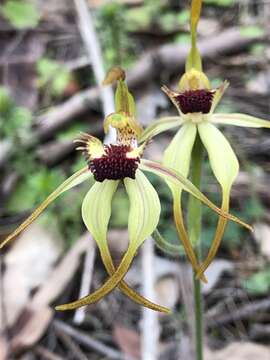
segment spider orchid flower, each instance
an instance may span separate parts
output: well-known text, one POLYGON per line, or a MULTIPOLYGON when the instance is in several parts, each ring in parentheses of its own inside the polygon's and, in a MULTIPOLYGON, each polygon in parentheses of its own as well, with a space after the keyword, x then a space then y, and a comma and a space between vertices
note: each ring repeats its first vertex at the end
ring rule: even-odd
MULTIPOLYGON (((239 164, 236 156, 230 144, 217 126, 222 125, 231 125, 244 127, 265 128, 270 128, 270 121, 265 120, 244 114, 234 113, 230 114, 220 113, 214 113, 217 106, 229 84, 225 81, 219 88, 212 89, 209 80, 202 70, 202 61, 196 44, 197 28, 202 6, 202 0, 193 0, 191 7, 191 49, 186 64, 186 70, 179 83, 179 89, 174 91, 165 86, 162 89, 168 96, 179 112, 179 116, 163 118, 157 121, 147 128, 141 136, 139 140, 144 141, 164 131, 174 128, 181 127, 165 151, 163 164, 178 171, 185 176, 189 175, 191 155, 195 141, 198 134, 207 151, 213 173, 221 187, 222 193, 222 203, 221 208, 223 212, 228 212, 231 188, 239 172, 239 164)), ((227 224, 227 219, 220 217, 212 244, 206 258, 201 267, 194 263, 195 254, 188 240, 188 235, 184 225, 181 207, 181 197, 182 189, 173 185, 169 185, 174 197, 174 212, 176 225, 179 235, 194 266, 199 278, 211 263, 217 252, 227 224)))
POLYGON ((125 283, 123 279, 129 268, 139 248, 143 243, 153 232, 156 228, 160 217, 160 203, 158 194, 143 172, 151 172, 161 177, 167 182, 182 188, 204 203, 220 215, 237 222, 242 222, 231 215, 224 213, 212 203, 189 181, 179 173, 158 163, 141 158, 145 145, 137 146, 137 139, 142 130, 134 116, 135 107, 133 97, 129 92, 124 80, 125 76, 123 70, 115 69, 110 72, 106 81, 108 83, 114 80, 119 80, 116 92, 116 112, 105 118, 104 127, 106 133, 110 127, 116 128, 117 138, 114 144, 105 145, 98 139, 88 134, 83 134, 80 139, 74 140, 81 145, 77 148, 84 152, 88 165, 70 177, 63 183, 0 245, 0 249, 12 240, 31 224, 52 202, 62 194, 83 182, 93 177, 95 181, 83 200, 82 207, 82 218, 87 228, 95 240, 100 251, 102 260, 110 277, 100 288, 83 298, 68 304, 57 306, 55 310, 70 310, 96 302, 117 287, 125 294, 139 304, 157 311, 168 313, 168 309, 153 303, 139 295, 125 283), (108 225, 111 214, 111 205, 112 199, 120 183, 124 184, 130 203, 128 220, 129 246, 116 270, 108 247, 107 236, 108 225))

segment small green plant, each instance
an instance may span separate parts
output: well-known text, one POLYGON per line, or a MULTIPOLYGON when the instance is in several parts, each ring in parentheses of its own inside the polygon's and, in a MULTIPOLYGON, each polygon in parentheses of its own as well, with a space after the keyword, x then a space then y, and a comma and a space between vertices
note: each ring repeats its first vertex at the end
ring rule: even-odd
POLYGON ((0 10, 3 16, 15 27, 19 29, 32 28, 36 27, 38 24, 40 19, 40 15, 36 6, 34 2, 30 0, 8 0, 5 4, 1 6, 0 10))
POLYGON ((39 60, 37 64, 37 70, 39 78, 38 81, 40 88, 48 87, 52 95, 57 96, 62 95, 68 84, 71 79, 71 74, 64 65, 51 59, 43 57, 39 60))
POLYGON ((32 116, 31 112, 27 109, 16 105, 9 95, 8 91, 4 87, 0 87, 0 139, 8 138, 12 141, 19 138, 21 139, 26 137, 32 122, 32 116))

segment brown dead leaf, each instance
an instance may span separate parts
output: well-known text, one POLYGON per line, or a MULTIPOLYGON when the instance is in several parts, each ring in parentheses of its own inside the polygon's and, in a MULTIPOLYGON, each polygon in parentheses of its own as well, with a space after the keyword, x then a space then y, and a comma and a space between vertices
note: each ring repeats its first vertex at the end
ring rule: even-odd
POLYGON ((7 253, 4 258, 6 269, 3 279, 3 293, 7 323, 11 327, 25 306, 30 300, 30 294, 32 290, 45 283, 62 251, 63 248, 60 236, 50 229, 50 231, 37 224, 33 224, 20 236, 7 253))
POLYGON ((173 309, 177 302, 179 298, 180 293, 180 289, 179 282, 175 277, 171 276, 167 276, 167 277, 160 278, 157 282, 155 286, 156 294, 156 301, 158 304, 162 304, 162 305, 171 309, 173 309))
POLYGON ((81 237, 69 251, 57 266, 51 274, 47 281, 41 289, 37 292, 33 298, 32 303, 34 307, 41 307, 49 304, 55 300, 63 291, 74 274, 80 263, 81 256, 90 246, 94 246, 88 234, 86 234, 81 237))
POLYGON ((227 260, 219 259, 215 260, 214 260, 208 268, 205 273, 206 279, 207 277, 208 282, 203 284, 202 289, 203 294, 209 294, 217 284, 221 277, 225 272, 229 272, 230 273, 232 272, 234 268, 233 263, 227 260))
POLYGON ((11 341, 11 350, 15 352, 20 351, 29 347, 36 343, 42 336, 46 330, 53 316, 53 311, 50 307, 46 307, 35 309, 31 308, 27 309, 30 314, 30 318, 18 333, 11 341))
POLYGON ((0 360, 5 360, 9 359, 7 358, 8 354, 8 345, 5 339, 1 336, 0 337, 0 360))
POLYGON ((265 346, 259 345, 252 343, 242 343, 233 343, 224 349, 217 351, 212 351, 208 349, 205 352, 205 360, 252 360, 256 359, 261 360, 270 360, 270 348, 265 346))
POLYGON ((115 325, 113 331, 113 336, 116 342, 120 348, 125 354, 137 359, 141 358, 140 357, 140 337, 138 333, 132 330, 119 325, 115 325))

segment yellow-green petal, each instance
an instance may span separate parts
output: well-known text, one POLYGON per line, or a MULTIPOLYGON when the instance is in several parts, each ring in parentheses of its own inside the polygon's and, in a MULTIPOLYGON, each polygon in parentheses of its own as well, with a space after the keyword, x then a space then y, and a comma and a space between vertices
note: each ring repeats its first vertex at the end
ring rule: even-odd
POLYGON ((135 181, 129 178, 124 179, 124 183, 129 197, 130 205, 128 223, 128 229, 130 242, 128 246, 137 250, 142 244, 153 232, 156 228, 158 224, 161 209, 158 195, 156 191, 144 174, 139 170, 137 170, 135 181))
MULTIPOLYGON (((239 164, 235 154, 229 143, 222 133, 213 125, 209 123, 202 124, 199 124, 198 129, 202 141, 207 150, 209 156, 211 167, 217 180, 220 184, 222 189, 222 204, 221 209, 225 212, 229 212, 229 207, 230 193, 232 185, 239 172, 239 164)), ((214 259, 219 247, 227 225, 227 219, 220 217, 218 223, 215 235, 206 258, 199 270, 197 274, 198 278, 204 272, 214 259)))
POLYGON ((270 128, 270 120, 266 120, 254 117, 249 115, 238 113, 229 114, 225 114, 219 113, 221 114, 214 114, 212 115, 210 120, 212 123, 226 125, 231 125, 243 127, 262 128, 270 128))
POLYGON ((231 146, 227 140, 221 132, 213 125, 209 123, 202 123, 198 125, 198 130, 202 141, 208 153, 210 161, 210 164, 216 178, 224 191, 230 191, 232 185, 238 174, 239 170, 239 164, 235 154, 231 146))
POLYGON ((161 133, 169 130, 182 125, 184 121, 180 116, 175 116, 177 117, 165 117, 158 120, 154 120, 151 125, 146 128, 143 132, 139 138, 139 142, 142 142, 147 141, 155 136, 156 136, 161 133))
MULTIPOLYGON (((181 173, 184 177, 188 176, 190 166, 191 154, 194 144, 197 132, 197 128, 195 124, 188 122, 186 122, 178 131, 174 137, 165 151, 164 154, 163 162, 165 166, 172 168, 181 173)), ((171 189, 174 189, 176 186, 169 181, 169 185, 171 189)))
MULTIPOLYGON (((192 123, 186 122, 177 133, 166 150, 164 154, 163 164, 168 167, 180 172, 185 177, 187 177, 189 172, 190 167, 191 155, 197 132, 197 127, 192 123)), ((182 241, 186 254, 194 269, 197 272, 199 268, 199 264, 196 257, 194 250, 189 238, 184 222, 181 203, 182 192, 183 188, 170 181, 166 181, 171 190, 173 199, 173 203, 174 219, 179 239, 182 241)), ((202 278, 205 282, 206 279, 202 278)))
POLYGON ((112 198, 118 186, 119 181, 106 180, 102 182, 95 182, 91 189, 89 190, 84 199, 82 205, 82 217, 85 225, 96 241, 98 246, 102 249, 107 242, 107 234, 108 224, 110 219, 111 213, 111 206, 112 198))
MULTIPOLYGON (((111 213, 111 203, 113 195, 118 185, 119 181, 114 181, 106 180, 102 183, 95 183, 94 185, 87 194, 83 202, 82 209, 82 216, 86 226, 93 236, 102 254, 106 246, 106 237, 108 224, 111 213), (102 211, 95 211, 98 209, 102 211)), ((127 272, 136 253, 134 247, 129 247, 117 269, 113 274, 102 286, 92 293, 76 301, 56 307, 56 310, 62 311, 71 310, 94 303, 98 301, 114 289, 121 281, 127 272)))
MULTIPOLYGON (((108 225, 111 214, 111 208, 112 198, 117 188, 119 181, 112 181, 106 180, 102 183, 96 182, 86 196, 83 202, 82 209, 83 220, 87 228, 96 240, 101 253, 101 257, 106 269, 110 276, 114 275, 115 269, 109 249, 107 239, 107 235, 108 225)), ((137 293, 132 289, 123 281, 121 281, 118 287, 129 297, 137 303, 153 310, 168 313, 169 309, 157 305, 146 299, 137 293)))
POLYGON ((45 201, 41 203, 33 213, 13 232, 0 244, 0 249, 20 234, 24 230, 35 221, 46 208, 59 196, 63 193, 69 190, 85 181, 91 177, 92 177, 92 173, 89 170, 87 166, 74 174, 69 178, 62 183, 54 192, 49 195, 45 201))
MULTIPOLYGON (((145 181, 145 177, 141 176, 139 171, 136 172, 136 180, 129 179, 125 179, 125 185, 127 189, 130 200, 129 230, 130 238, 130 242, 127 250, 119 266, 112 276, 97 290, 91 294, 77 301, 56 307, 56 309, 61 311, 70 310, 99 301, 103 297, 115 288, 121 281, 127 272, 140 245, 153 231, 157 224, 160 211, 160 206, 158 197, 154 189, 149 187, 149 184, 145 181), (134 219, 132 215, 138 215, 137 206, 141 210, 138 217, 134 219), (146 195, 148 196, 148 200, 144 200, 146 195), (155 205, 155 209, 153 212, 153 205, 155 205), (150 212, 155 213, 154 217, 150 212), (131 224, 131 219, 135 223, 131 224), (151 204, 149 203, 149 199, 151 200, 151 204), (140 219, 142 223, 139 222, 140 219)), ((112 192, 112 186, 111 189, 107 189, 109 197, 112 192)), ((105 212, 105 216, 107 216, 107 212, 105 212)), ((93 225, 89 225, 91 229, 93 225)), ((86 220, 89 226, 87 218, 86 220)))

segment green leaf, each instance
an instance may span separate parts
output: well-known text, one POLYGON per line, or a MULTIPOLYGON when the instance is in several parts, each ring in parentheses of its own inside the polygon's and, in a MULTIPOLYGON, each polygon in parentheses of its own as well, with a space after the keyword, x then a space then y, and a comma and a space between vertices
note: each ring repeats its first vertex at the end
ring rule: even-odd
POLYGON ((38 61, 37 65, 37 69, 39 76, 39 83, 41 87, 48 85, 50 86, 52 91, 53 95, 61 95, 67 86, 71 78, 70 72, 66 69, 64 65, 57 62, 53 60, 47 58, 43 58, 38 61))
POLYGON ((32 1, 9 0, 1 7, 1 11, 4 17, 6 17, 12 24, 14 26, 19 29, 30 28, 36 27, 38 24, 40 19, 40 15, 35 5, 32 1))
POLYGON ((250 295, 261 295, 268 294, 270 290, 270 268, 269 266, 265 268, 265 269, 258 272, 251 276, 249 279, 242 281, 242 285, 250 295))
POLYGON ((205 3, 213 4, 214 5, 226 7, 233 6, 236 2, 236 0, 204 0, 205 3))
POLYGON ((260 26, 245 26, 240 28, 240 34, 244 37, 252 38, 255 37, 261 37, 265 35, 265 29, 260 26))

